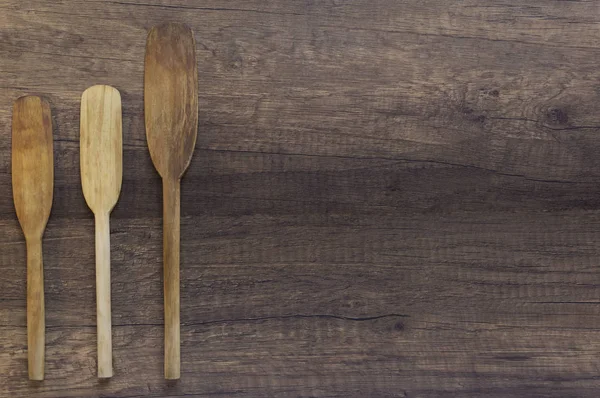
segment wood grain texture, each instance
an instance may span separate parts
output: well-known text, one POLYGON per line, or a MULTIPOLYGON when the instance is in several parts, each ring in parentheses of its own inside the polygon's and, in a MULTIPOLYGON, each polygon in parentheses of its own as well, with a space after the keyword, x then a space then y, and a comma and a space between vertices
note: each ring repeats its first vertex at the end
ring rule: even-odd
POLYGON ((53 144, 51 112, 48 102, 37 96, 22 96, 14 102, 12 117, 12 134, 11 147, 12 185, 15 210, 27 244, 27 346, 29 379, 39 381, 44 379, 45 328, 44 283, 42 253, 42 236, 47 223, 52 205, 54 180, 53 167, 53 144))
MULTIPOLYGON (((46 379, 40 387, 27 382, 25 245, 8 191, 0 192, 0 270, 0 395, 54 397, 218 396, 361 397, 597 397, 600 386, 599 246, 600 236, 600 53, 599 6, 597 2, 510 0, 499 3, 480 0, 220 1, 4 1, 0 6, 0 126, 9 129, 13 100, 26 93, 44 94, 52 105, 55 128, 55 200, 44 240, 46 295, 46 379), (145 41, 150 28, 166 21, 186 23, 195 33, 199 83, 199 133, 192 162, 181 184, 181 379, 175 385, 163 380, 162 186, 146 148, 143 94, 145 41), (85 88, 97 83, 114 85, 123 95, 123 191, 111 217, 114 378, 101 384, 96 377, 93 220, 81 192, 79 168, 79 97, 85 88)), ((8 131, 0 137, 0 183, 10 187, 10 143, 8 131)))
POLYGON ((152 28, 148 35, 146 47, 144 77, 144 110, 146 133, 150 154, 154 165, 163 180, 163 251, 164 285, 165 351, 164 360, 165 378, 175 380, 180 378, 180 207, 180 179, 189 166, 195 148, 198 126, 198 73, 193 32, 183 24, 167 23, 152 28))
POLYGON ((98 378, 108 378, 113 376, 112 357, 110 267, 110 238, 109 215, 116 204, 121 190, 123 162, 122 116, 121 96, 116 88, 104 85, 95 85, 85 90, 81 99, 80 134, 80 149, 81 183, 86 202, 95 215, 96 277, 97 336, 98 356, 98 378))

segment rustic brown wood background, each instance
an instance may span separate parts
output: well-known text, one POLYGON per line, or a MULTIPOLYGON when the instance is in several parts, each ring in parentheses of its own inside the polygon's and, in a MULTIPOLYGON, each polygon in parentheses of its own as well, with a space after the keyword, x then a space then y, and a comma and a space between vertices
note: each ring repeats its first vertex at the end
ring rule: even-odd
POLYGON ((4 397, 278 396, 307 397, 597 397, 600 390, 600 7, 599 1, 520 0, 408 0, 200 1, 184 0, 62 1, 0 0, 0 184, 0 394, 4 397), (182 379, 175 384, 163 381, 161 182, 148 156, 143 119, 143 62, 148 28, 168 20, 187 23, 195 31, 199 69, 200 128, 194 158, 182 184, 182 379), (10 133, 12 101, 23 94, 41 94, 51 102, 55 129, 55 201, 44 239, 47 340, 46 381, 29 383, 26 370, 25 244, 13 207, 10 168, 10 133), (98 83, 116 86, 123 97, 124 157, 123 189, 111 220, 114 378, 105 383, 96 378, 96 357, 93 217, 82 196, 79 168, 79 107, 82 90, 98 83))

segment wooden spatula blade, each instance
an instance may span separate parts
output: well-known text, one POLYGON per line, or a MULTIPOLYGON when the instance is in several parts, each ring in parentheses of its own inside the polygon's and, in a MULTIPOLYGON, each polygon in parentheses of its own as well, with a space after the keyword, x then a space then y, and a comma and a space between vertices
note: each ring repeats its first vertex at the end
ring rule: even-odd
POLYGON ((41 98, 36 96, 25 96, 16 100, 13 109, 12 136, 12 180, 14 201, 18 219, 26 236, 41 236, 48 220, 53 198, 53 184, 54 178, 53 157, 52 124, 49 104, 41 98))
POLYGON ((197 135, 198 117, 198 74, 196 61, 194 36, 189 28, 181 24, 167 23, 151 29, 147 39, 145 62, 144 89, 145 122, 148 145, 153 162, 157 170, 162 177, 180 178, 190 163, 195 145, 197 135))
POLYGON ((106 85, 94 85, 83 92, 81 100, 80 131, 80 162, 82 187, 87 204, 94 213, 104 212, 109 213, 115 205, 120 193, 122 181, 122 110, 120 93, 117 89, 106 85))

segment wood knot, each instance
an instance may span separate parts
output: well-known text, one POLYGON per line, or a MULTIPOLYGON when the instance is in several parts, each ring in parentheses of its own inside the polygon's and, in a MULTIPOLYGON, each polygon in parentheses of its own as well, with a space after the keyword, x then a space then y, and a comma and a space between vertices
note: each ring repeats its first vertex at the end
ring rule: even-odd
POLYGON ((403 331, 405 328, 405 326, 403 322, 401 321, 399 321, 394 324, 394 330, 399 331, 403 331))
POLYGON ((553 107, 549 108, 546 114, 546 119, 549 124, 554 125, 564 125, 568 123, 569 119, 566 111, 560 108, 553 107))
POLYGON ((480 90, 479 88, 479 93, 480 97, 485 98, 483 99, 491 97, 495 98, 499 97, 500 94, 498 89, 494 89, 482 88, 480 90))

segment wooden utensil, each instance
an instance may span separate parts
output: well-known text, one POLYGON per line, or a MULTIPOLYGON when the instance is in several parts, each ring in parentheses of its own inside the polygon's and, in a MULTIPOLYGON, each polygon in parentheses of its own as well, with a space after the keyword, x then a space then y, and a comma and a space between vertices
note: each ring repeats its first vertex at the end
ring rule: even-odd
POLYGON ((16 100, 13 108, 12 131, 12 179, 13 195, 16 213, 25 236, 27 251, 27 324, 28 346, 28 371, 30 380, 44 380, 45 328, 44 290, 42 251, 42 238, 50 213, 53 197, 53 182, 54 178, 52 124, 50 108, 46 101, 36 96, 25 96, 16 100))
POLYGON ((110 286, 110 239, 109 216, 119 197, 122 180, 122 121, 121 100, 119 91, 112 87, 104 85, 98 85, 88 88, 83 94, 81 100, 80 131, 80 160, 82 188, 86 202, 95 215, 96 286, 97 310, 98 377, 103 378, 112 377, 111 301, 110 286))
POLYGON ((180 317, 179 313, 180 301, 179 291, 180 239, 180 180, 191 160, 197 136, 198 112, 198 87, 194 37, 190 29, 180 24, 169 23, 152 28, 147 39, 145 62, 145 81, 144 92, 146 133, 150 154, 155 167, 163 180, 163 236, 165 339, 165 379, 180 379, 180 317))

